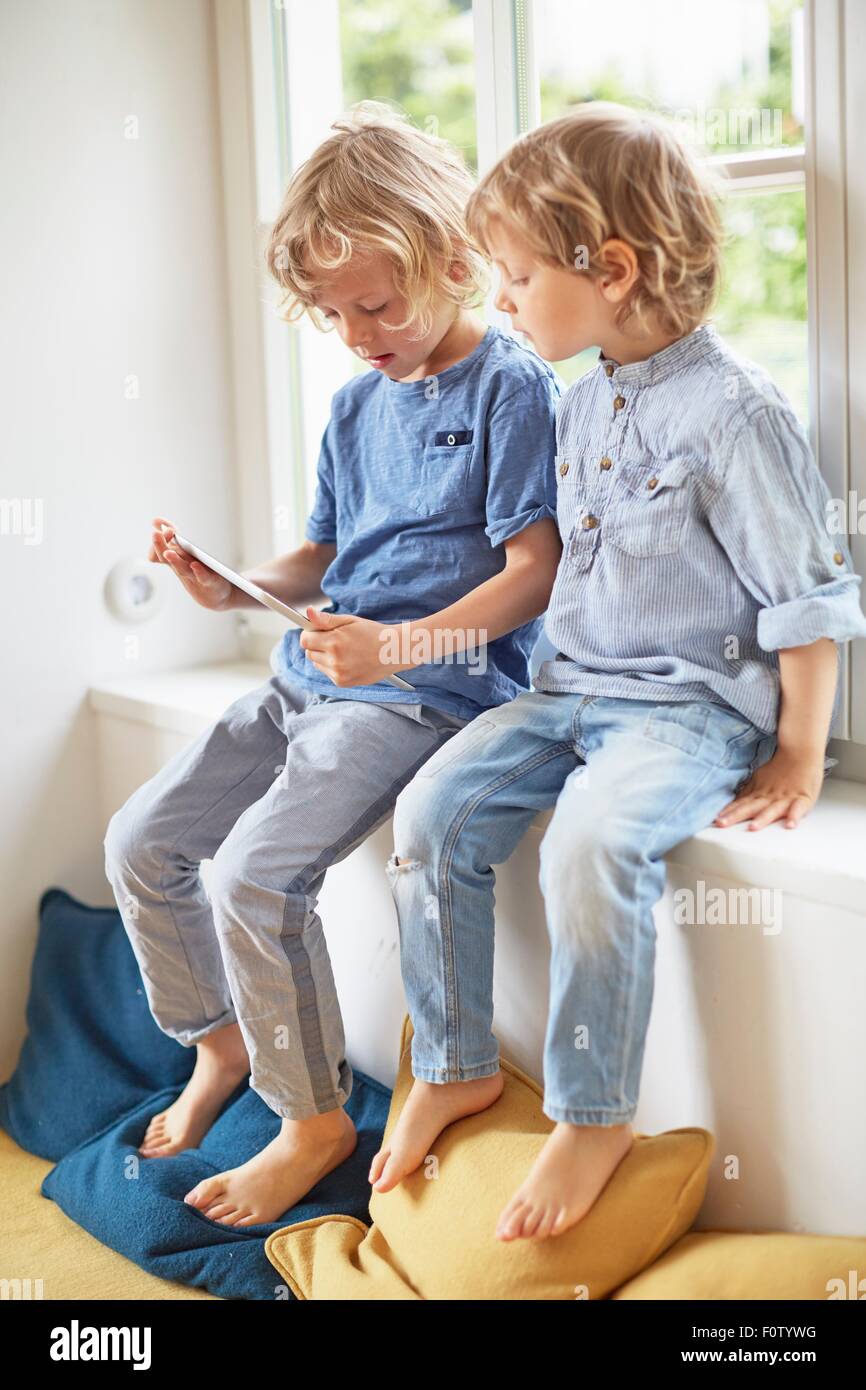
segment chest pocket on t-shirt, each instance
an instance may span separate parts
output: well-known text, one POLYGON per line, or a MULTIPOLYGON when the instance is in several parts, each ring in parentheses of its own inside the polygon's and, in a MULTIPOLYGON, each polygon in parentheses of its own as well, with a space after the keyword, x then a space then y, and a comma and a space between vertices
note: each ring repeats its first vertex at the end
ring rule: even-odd
POLYGON ((630 555, 640 558, 675 554, 681 549, 688 522, 691 493, 689 485, 691 469, 688 459, 649 460, 641 457, 620 459, 615 466, 615 492, 610 496, 605 537, 612 545, 630 555))
POLYGON ((411 509, 420 516, 431 517, 461 509, 466 503, 471 460, 474 452, 473 430, 455 429, 435 432, 427 441, 420 443, 407 475, 407 491, 406 500, 411 509))

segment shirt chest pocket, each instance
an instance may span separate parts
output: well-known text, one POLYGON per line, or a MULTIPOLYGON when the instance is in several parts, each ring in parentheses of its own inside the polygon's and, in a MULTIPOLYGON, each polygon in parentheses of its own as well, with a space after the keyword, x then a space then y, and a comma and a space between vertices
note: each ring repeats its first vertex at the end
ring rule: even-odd
POLYGON ((637 558, 674 555, 681 550, 690 509, 691 490, 690 486, 691 468, 688 459, 651 460, 642 457, 619 459, 615 467, 616 479, 606 510, 605 539, 618 550, 637 558))
POLYGON ((436 433, 433 438, 418 445, 408 483, 406 500, 411 510, 420 516, 431 517, 461 509, 466 503, 472 457, 474 452, 473 431, 455 429, 436 433))

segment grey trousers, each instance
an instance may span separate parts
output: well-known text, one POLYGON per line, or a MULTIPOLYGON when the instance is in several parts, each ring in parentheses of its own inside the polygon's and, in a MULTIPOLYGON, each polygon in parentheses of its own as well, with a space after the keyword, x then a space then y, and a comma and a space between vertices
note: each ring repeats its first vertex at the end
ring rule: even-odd
POLYGON ((378 704, 350 698, 313 694, 287 676, 278 674, 232 704, 215 723, 138 789, 110 820, 104 841, 105 868, 142 974, 149 1006, 160 1029, 188 1047, 213 1031, 237 1021, 251 1061, 251 1086, 279 1116, 301 1119, 344 1105, 352 1089, 342 1018, 316 902, 327 868, 344 858, 390 816, 397 797, 423 763, 467 721, 421 704, 378 704), (200 875, 201 859, 213 860, 209 899, 200 875))

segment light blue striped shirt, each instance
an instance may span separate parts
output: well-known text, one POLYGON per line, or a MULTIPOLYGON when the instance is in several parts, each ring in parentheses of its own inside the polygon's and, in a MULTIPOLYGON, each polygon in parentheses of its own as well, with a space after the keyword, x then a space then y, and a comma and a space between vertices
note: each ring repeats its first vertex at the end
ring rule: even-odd
MULTIPOLYGON (((563 549, 544 629, 558 656, 542 663, 532 684, 538 689, 662 701, 707 700, 728 705, 768 733, 777 729, 780 684, 777 649, 809 644, 824 636, 839 642, 866 635, 866 621, 859 604, 860 577, 854 572, 845 534, 834 534, 828 521, 829 490, 816 465, 806 437, 787 399, 762 369, 735 354, 708 323, 643 361, 622 365, 603 358, 559 400, 556 416, 557 514, 563 549)), ((842 692, 838 680, 833 718, 842 692)))

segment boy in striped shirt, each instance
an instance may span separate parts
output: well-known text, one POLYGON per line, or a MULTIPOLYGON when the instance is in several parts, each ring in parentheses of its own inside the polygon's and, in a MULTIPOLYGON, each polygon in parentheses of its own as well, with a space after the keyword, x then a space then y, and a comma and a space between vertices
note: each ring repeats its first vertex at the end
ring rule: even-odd
POLYGON ((390 877, 399 915, 405 979, 413 1023, 413 1087, 388 1146, 375 1157, 370 1176, 376 1190, 387 1191, 419 1165, 447 1123, 494 1103, 503 1086, 492 1023, 493 865, 505 862, 538 812, 555 807, 541 846, 540 878, 551 942, 550 1007, 544 1050, 545 1113, 556 1124, 534 1166, 500 1215, 500 1239, 555 1237, 583 1218, 630 1147, 653 987, 655 935, 652 911, 665 886, 664 856, 672 847, 707 825, 795 826, 817 800, 827 765, 826 744, 840 694, 837 644, 866 633, 849 549, 825 524, 828 491, 790 404, 763 371, 733 354, 707 320, 719 279, 721 231, 713 187, 695 160, 661 123, 623 108, 593 102, 517 141, 472 194, 468 223, 502 272, 498 304, 550 362, 600 345, 600 360, 559 401, 556 419, 558 520, 563 549, 545 623, 557 655, 542 664, 531 691, 477 719, 428 761, 397 800, 390 877))

